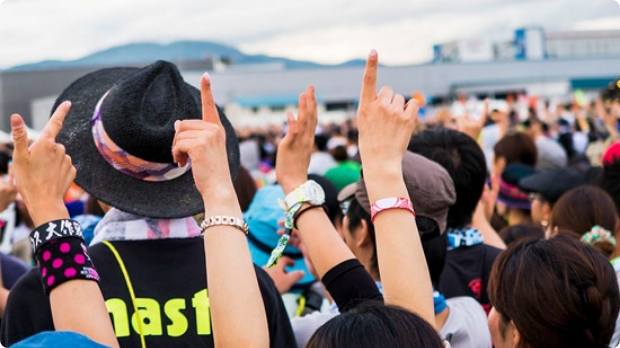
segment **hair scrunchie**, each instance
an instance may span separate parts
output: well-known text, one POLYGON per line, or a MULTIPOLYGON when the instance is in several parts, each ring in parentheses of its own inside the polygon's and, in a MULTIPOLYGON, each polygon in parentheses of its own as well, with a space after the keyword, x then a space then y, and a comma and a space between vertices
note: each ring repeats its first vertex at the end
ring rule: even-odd
POLYGON ((51 221, 36 228, 30 233, 30 239, 33 249, 36 262, 41 271, 44 289, 46 294, 49 294, 54 288, 67 281, 78 279, 84 279, 98 281, 99 276, 89 256, 83 239, 80 225, 76 221, 65 219, 51 221))
POLYGON ((593 245, 597 242, 608 242, 613 245, 616 246, 616 241, 612 233, 599 225, 594 225, 592 229, 583 235, 581 239, 585 244, 593 245))

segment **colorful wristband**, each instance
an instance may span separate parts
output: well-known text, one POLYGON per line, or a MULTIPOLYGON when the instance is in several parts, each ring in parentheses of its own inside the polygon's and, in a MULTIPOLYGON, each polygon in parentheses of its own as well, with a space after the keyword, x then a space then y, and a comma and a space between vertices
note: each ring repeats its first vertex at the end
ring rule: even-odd
POLYGON ((387 210, 396 209, 404 209, 409 211, 415 215, 415 211, 412 202, 406 198, 399 197, 397 198, 387 198, 378 200, 373 203, 371 207, 371 220, 374 224, 374 220, 376 215, 383 211, 387 210))
POLYGON ((286 214, 285 219, 285 228, 292 229, 294 228, 294 218, 295 216, 302 206, 304 202, 300 202, 290 207, 286 214))
POLYGON ((78 222, 70 220, 56 220, 39 227, 31 232, 31 241, 35 250, 34 255, 37 265, 41 271, 44 291, 47 295, 56 287, 68 281, 78 279, 82 279, 98 281, 99 276, 88 254, 87 249, 81 236, 81 229, 78 222))

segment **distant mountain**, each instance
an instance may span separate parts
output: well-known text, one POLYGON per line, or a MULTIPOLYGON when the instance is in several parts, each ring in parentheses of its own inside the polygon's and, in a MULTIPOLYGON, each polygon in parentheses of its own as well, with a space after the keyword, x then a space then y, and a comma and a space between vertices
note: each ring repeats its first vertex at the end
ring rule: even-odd
MULTIPOLYGON (((156 60, 165 60, 178 62, 185 61, 195 61, 214 56, 228 59, 236 66, 266 64, 279 64, 289 69, 326 67, 324 65, 307 61, 302 61, 264 55, 248 55, 233 47, 213 42, 180 41, 165 45, 153 43, 137 43, 119 46, 104 50, 76 60, 64 61, 50 60, 13 67, 11 70, 24 70, 51 69, 75 67, 98 66, 138 65, 147 64, 156 60)), ((347 67, 364 66, 364 60, 352 60, 339 65, 347 67)))

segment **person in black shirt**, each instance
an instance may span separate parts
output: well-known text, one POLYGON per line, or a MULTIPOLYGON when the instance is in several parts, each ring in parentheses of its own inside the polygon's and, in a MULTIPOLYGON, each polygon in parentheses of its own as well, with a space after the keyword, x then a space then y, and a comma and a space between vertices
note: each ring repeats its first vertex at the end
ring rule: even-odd
MULTIPOLYGON (((69 100, 73 102, 57 141, 65 146, 77 170, 76 182, 91 195, 113 207, 99 224, 89 251, 100 276, 100 286, 120 347, 213 347, 214 338, 211 313, 216 312, 209 290, 212 280, 208 275, 201 231, 192 216, 205 209, 201 193, 197 190, 190 164, 184 163, 180 168, 171 153, 177 122, 202 119, 200 91, 184 82, 176 67, 171 63, 160 61, 142 69, 132 68, 103 69, 80 78, 65 90, 54 107, 58 108, 61 101, 69 100)), ((0 336, 2 344, 7 346, 43 331, 55 329, 49 299, 41 287, 41 270, 34 268, 18 282, 9 296, 0 336)), ((290 324, 279 295, 272 281, 261 269, 255 268, 255 274, 265 308, 270 347, 292 347, 295 343, 290 324)), ((239 152, 234 130, 220 109, 216 108, 226 135, 226 150, 230 175, 234 179, 239 163, 239 152)), ((208 216, 217 213, 207 211, 208 216)))
POLYGON ((439 288, 446 298, 465 296, 474 297, 485 309, 488 315, 491 306, 487 293, 487 287, 489 276, 494 260, 501 253, 500 249, 484 244, 483 235, 476 229, 471 227, 472 217, 483 192, 487 170, 484 154, 474 139, 467 135, 453 130, 439 129, 423 131, 414 136, 409 145, 408 149, 438 163, 448 171, 454 183, 456 191, 456 203, 449 209, 447 221, 447 231, 449 246, 445 266, 440 279, 439 288))

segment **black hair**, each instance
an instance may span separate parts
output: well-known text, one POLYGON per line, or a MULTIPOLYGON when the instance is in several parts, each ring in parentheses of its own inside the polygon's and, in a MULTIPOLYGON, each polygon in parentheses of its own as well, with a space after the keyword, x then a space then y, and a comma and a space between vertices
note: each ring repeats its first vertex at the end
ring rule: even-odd
POLYGON ((409 145, 408 149, 440 164, 450 175, 454 183, 456 194, 456 203, 449 208, 447 226, 454 228, 462 227, 470 224, 474 212, 482 194, 485 183, 487 171, 485 156, 476 141, 463 133, 448 129, 435 129, 423 131, 414 136, 409 145))
POLYGON ((602 177, 600 183, 600 187, 610 195, 615 203, 616 209, 620 216, 620 158, 618 158, 603 167, 603 172, 602 177))
POLYGON ((334 184, 328 179, 323 176, 316 174, 309 174, 308 177, 309 180, 313 180, 319 184, 322 188, 325 194, 325 201, 324 205, 327 209, 327 214, 331 222, 335 227, 337 221, 341 221, 343 216, 339 204, 337 197, 338 195, 338 190, 334 184))
POLYGON ((354 129, 352 129, 347 132, 347 138, 350 142, 354 143, 358 143, 359 135, 358 131, 354 129))
POLYGON ((8 173, 8 169, 9 163, 11 160, 11 156, 4 151, 0 151, 0 174, 4 174, 3 175, 8 173))
POLYGON ((346 214, 349 224, 349 229, 352 234, 354 230, 362 225, 362 221, 365 221, 368 229, 368 234, 372 243, 374 251, 372 255, 371 260, 370 268, 377 273, 375 274, 380 274, 379 271, 376 252, 376 245, 375 232, 374 227, 371 221, 371 216, 365 211, 357 200, 358 199, 353 198, 350 203, 346 214))
MULTIPOLYGON (((421 237, 424 252, 432 283, 435 288, 438 288, 439 280, 445 264, 448 244, 446 235, 441 235, 438 224, 432 219, 421 216, 416 216, 416 224, 421 237)), ((371 259, 370 269, 377 274, 380 275, 377 259, 375 229, 371 221, 371 217, 362 207, 358 201, 354 197, 350 204, 347 213, 350 232, 362 225, 362 220, 366 221, 368 232, 374 250, 371 259)))
POLYGON ((566 133, 560 134, 557 141, 562 147, 565 151, 569 160, 573 158, 577 155, 577 153, 574 147, 573 138, 573 134, 568 132, 566 133))
POLYGON ((327 144, 329 140, 330 139, 326 136, 322 135, 315 135, 315 144, 318 150, 322 152, 328 151, 327 150, 327 144))
POLYGON ((542 227, 533 225, 534 224, 525 223, 506 227, 499 232, 500 236, 507 246, 514 243, 527 238, 535 238, 540 239, 544 238, 544 231, 542 227))
POLYGON ((329 151, 335 161, 339 162, 343 162, 348 160, 348 153, 346 147, 341 145, 336 146, 336 147, 329 151))
POLYGON ((433 327, 423 319, 417 315, 399 307, 387 306, 375 300, 361 305, 350 311, 336 316, 318 329, 311 338, 305 348, 403 348, 407 347, 430 348, 443 348, 442 340, 433 327))

